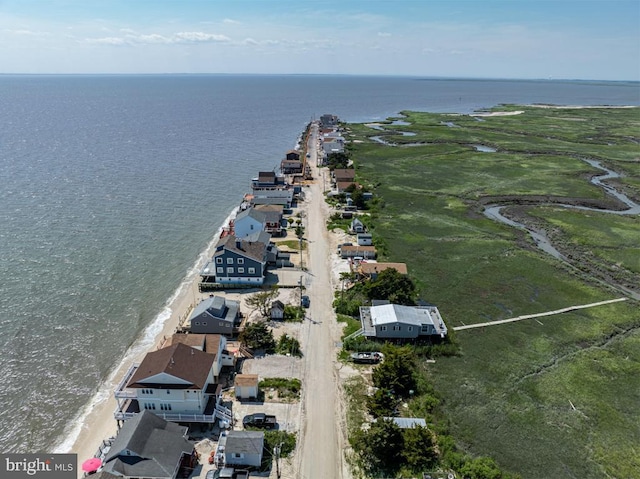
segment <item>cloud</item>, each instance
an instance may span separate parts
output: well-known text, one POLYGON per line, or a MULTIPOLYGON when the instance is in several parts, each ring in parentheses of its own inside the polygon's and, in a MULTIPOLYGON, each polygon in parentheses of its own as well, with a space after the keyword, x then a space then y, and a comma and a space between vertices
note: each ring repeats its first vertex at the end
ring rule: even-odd
POLYGON ((115 45, 133 45, 166 44, 203 43, 227 43, 231 41, 230 38, 224 35, 201 32, 178 32, 168 36, 155 33, 149 34, 141 34, 129 29, 121 29, 125 36, 117 37, 86 38, 85 42, 94 44, 115 45))
POLYGON ((97 38, 93 39, 91 38, 85 39, 85 43, 119 46, 127 45, 128 43, 124 38, 118 37, 104 37, 102 38, 97 38))
POLYGON ((173 38, 175 41, 194 42, 229 42, 230 38, 224 35, 218 34, 212 34, 201 32, 180 32, 175 34, 173 38))
POLYGON ((377 36, 378 35, 380 37, 391 37, 392 35, 391 33, 385 32, 378 32, 377 36))
POLYGON ((223 23, 228 24, 240 24, 241 22, 232 19, 226 18, 223 21, 223 23))

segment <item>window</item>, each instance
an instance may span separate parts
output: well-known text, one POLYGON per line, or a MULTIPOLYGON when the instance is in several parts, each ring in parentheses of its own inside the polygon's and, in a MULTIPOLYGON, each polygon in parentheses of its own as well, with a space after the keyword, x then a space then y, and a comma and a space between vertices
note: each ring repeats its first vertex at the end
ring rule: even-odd
POLYGON ((234 268, 232 267, 227 267, 227 274, 233 274, 234 272, 234 268))
POLYGON ((248 273, 251 274, 255 274, 255 268, 250 267, 249 269, 248 267, 248 273))
POLYGON ((409 332, 413 331, 413 326, 408 326, 408 328, 407 328, 409 332))
POLYGON ((380 329, 381 331, 385 331, 387 330, 387 326, 381 326, 380 329))
POLYGON ((238 264, 244 264, 244 258, 238 258, 237 261, 238 264))
POLYGON ((195 325, 198 326, 200 325, 200 322, 195 322, 195 325))
POLYGON ((234 264, 234 262, 233 258, 230 257, 226 259, 226 263, 229 264, 234 264))
POLYGON ((394 325, 393 327, 393 331, 399 331, 401 330, 401 326, 399 325, 394 325))
POLYGON ((224 268, 222 267, 217 267, 217 273, 219 273, 219 274, 224 272, 224 268))
POLYGON ((170 394, 170 390, 168 388, 166 392, 168 393, 166 394, 170 394))
POLYGON ((222 258, 218 257, 216 259, 216 264, 222 264, 223 262, 222 258))
POLYGON ((238 273, 241 274, 245 273, 245 268, 243 267, 238 267, 238 273))

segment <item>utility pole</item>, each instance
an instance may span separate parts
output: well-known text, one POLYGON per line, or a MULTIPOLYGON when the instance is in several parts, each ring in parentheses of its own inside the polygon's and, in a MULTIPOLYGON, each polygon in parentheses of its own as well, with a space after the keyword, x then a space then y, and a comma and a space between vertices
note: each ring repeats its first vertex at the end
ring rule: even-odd
POLYGON ((274 446, 274 453, 276 466, 277 478, 279 479, 281 478, 281 474, 279 466, 280 452, 282 443, 281 443, 276 446, 274 446))

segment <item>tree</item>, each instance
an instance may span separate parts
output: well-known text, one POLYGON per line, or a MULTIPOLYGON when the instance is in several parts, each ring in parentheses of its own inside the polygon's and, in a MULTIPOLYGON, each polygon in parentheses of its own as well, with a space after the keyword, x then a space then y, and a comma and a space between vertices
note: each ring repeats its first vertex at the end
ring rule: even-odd
POLYGON ((426 427, 417 426, 403 430, 404 446, 402 453, 408 467, 417 473, 433 467, 437 461, 437 455, 435 451, 432 434, 426 427))
POLYGON ((414 357, 409 347, 398 347, 389 345, 384 348, 384 361, 374 369, 372 377, 374 385, 379 388, 385 388, 390 390, 396 395, 403 398, 409 397, 417 388, 414 357))
POLYGON ((500 479, 504 476, 496 463, 494 460, 488 457, 480 457, 469 461, 463 466, 460 472, 465 478, 474 479, 500 479))
POLYGON ((415 304, 414 298, 416 297, 416 287, 412 280, 407 275, 403 275, 393 268, 389 268, 380 272, 375 280, 369 282, 366 288, 366 292, 369 299, 386 299, 395 304, 410 305, 415 304))
POLYGON ((355 450, 359 453, 362 460, 363 466, 368 472, 373 473, 381 472, 385 474, 392 475, 399 469, 402 464, 402 456, 401 452, 404 445, 404 441, 402 431, 393 421, 378 419, 367 431, 357 434, 352 444, 355 450))
POLYGON ((276 348, 276 343, 272 332, 265 323, 261 321, 257 321, 246 326, 244 330, 240 333, 239 338, 242 344, 252 349, 262 349, 267 353, 273 353, 276 348))
POLYGON ((398 405, 399 401, 389 389, 385 388, 378 388, 372 396, 367 396, 367 406, 370 414, 377 418, 393 416, 398 405))
POLYGON ((300 357, 302 356, 300 345, 299 341, 295 338, 284 333, 280 338, 277 345, 276 352, 279 354, 289 354, 293 356, 300 357))
POLYGON ((344 152, 336 152, 328 154, 327 159, 327 165, 332 172, 335 168, 342 169, 348 168, 349 160, 349 155, 344 152))
POLYGON ((273 287, 271 288, 257 292, 246 299, 246 304, 254 310, 258 310, 263 317, 269 317, 270 313, 270 309, 272 301, 277 297, 278 293, 277 287, 273 287))

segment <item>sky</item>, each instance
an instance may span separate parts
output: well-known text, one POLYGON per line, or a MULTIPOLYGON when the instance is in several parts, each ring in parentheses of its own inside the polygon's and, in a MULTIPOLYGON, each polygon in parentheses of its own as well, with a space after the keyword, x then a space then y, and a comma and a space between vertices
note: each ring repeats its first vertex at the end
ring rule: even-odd
POLYGON ((0 74, 15 73, 38 74, 103 74, 196 73, 399 75, 409 76, 480 78, 618 80, 640 80, 640 0, 367 0, 254 0, 0 0, 0 74))

